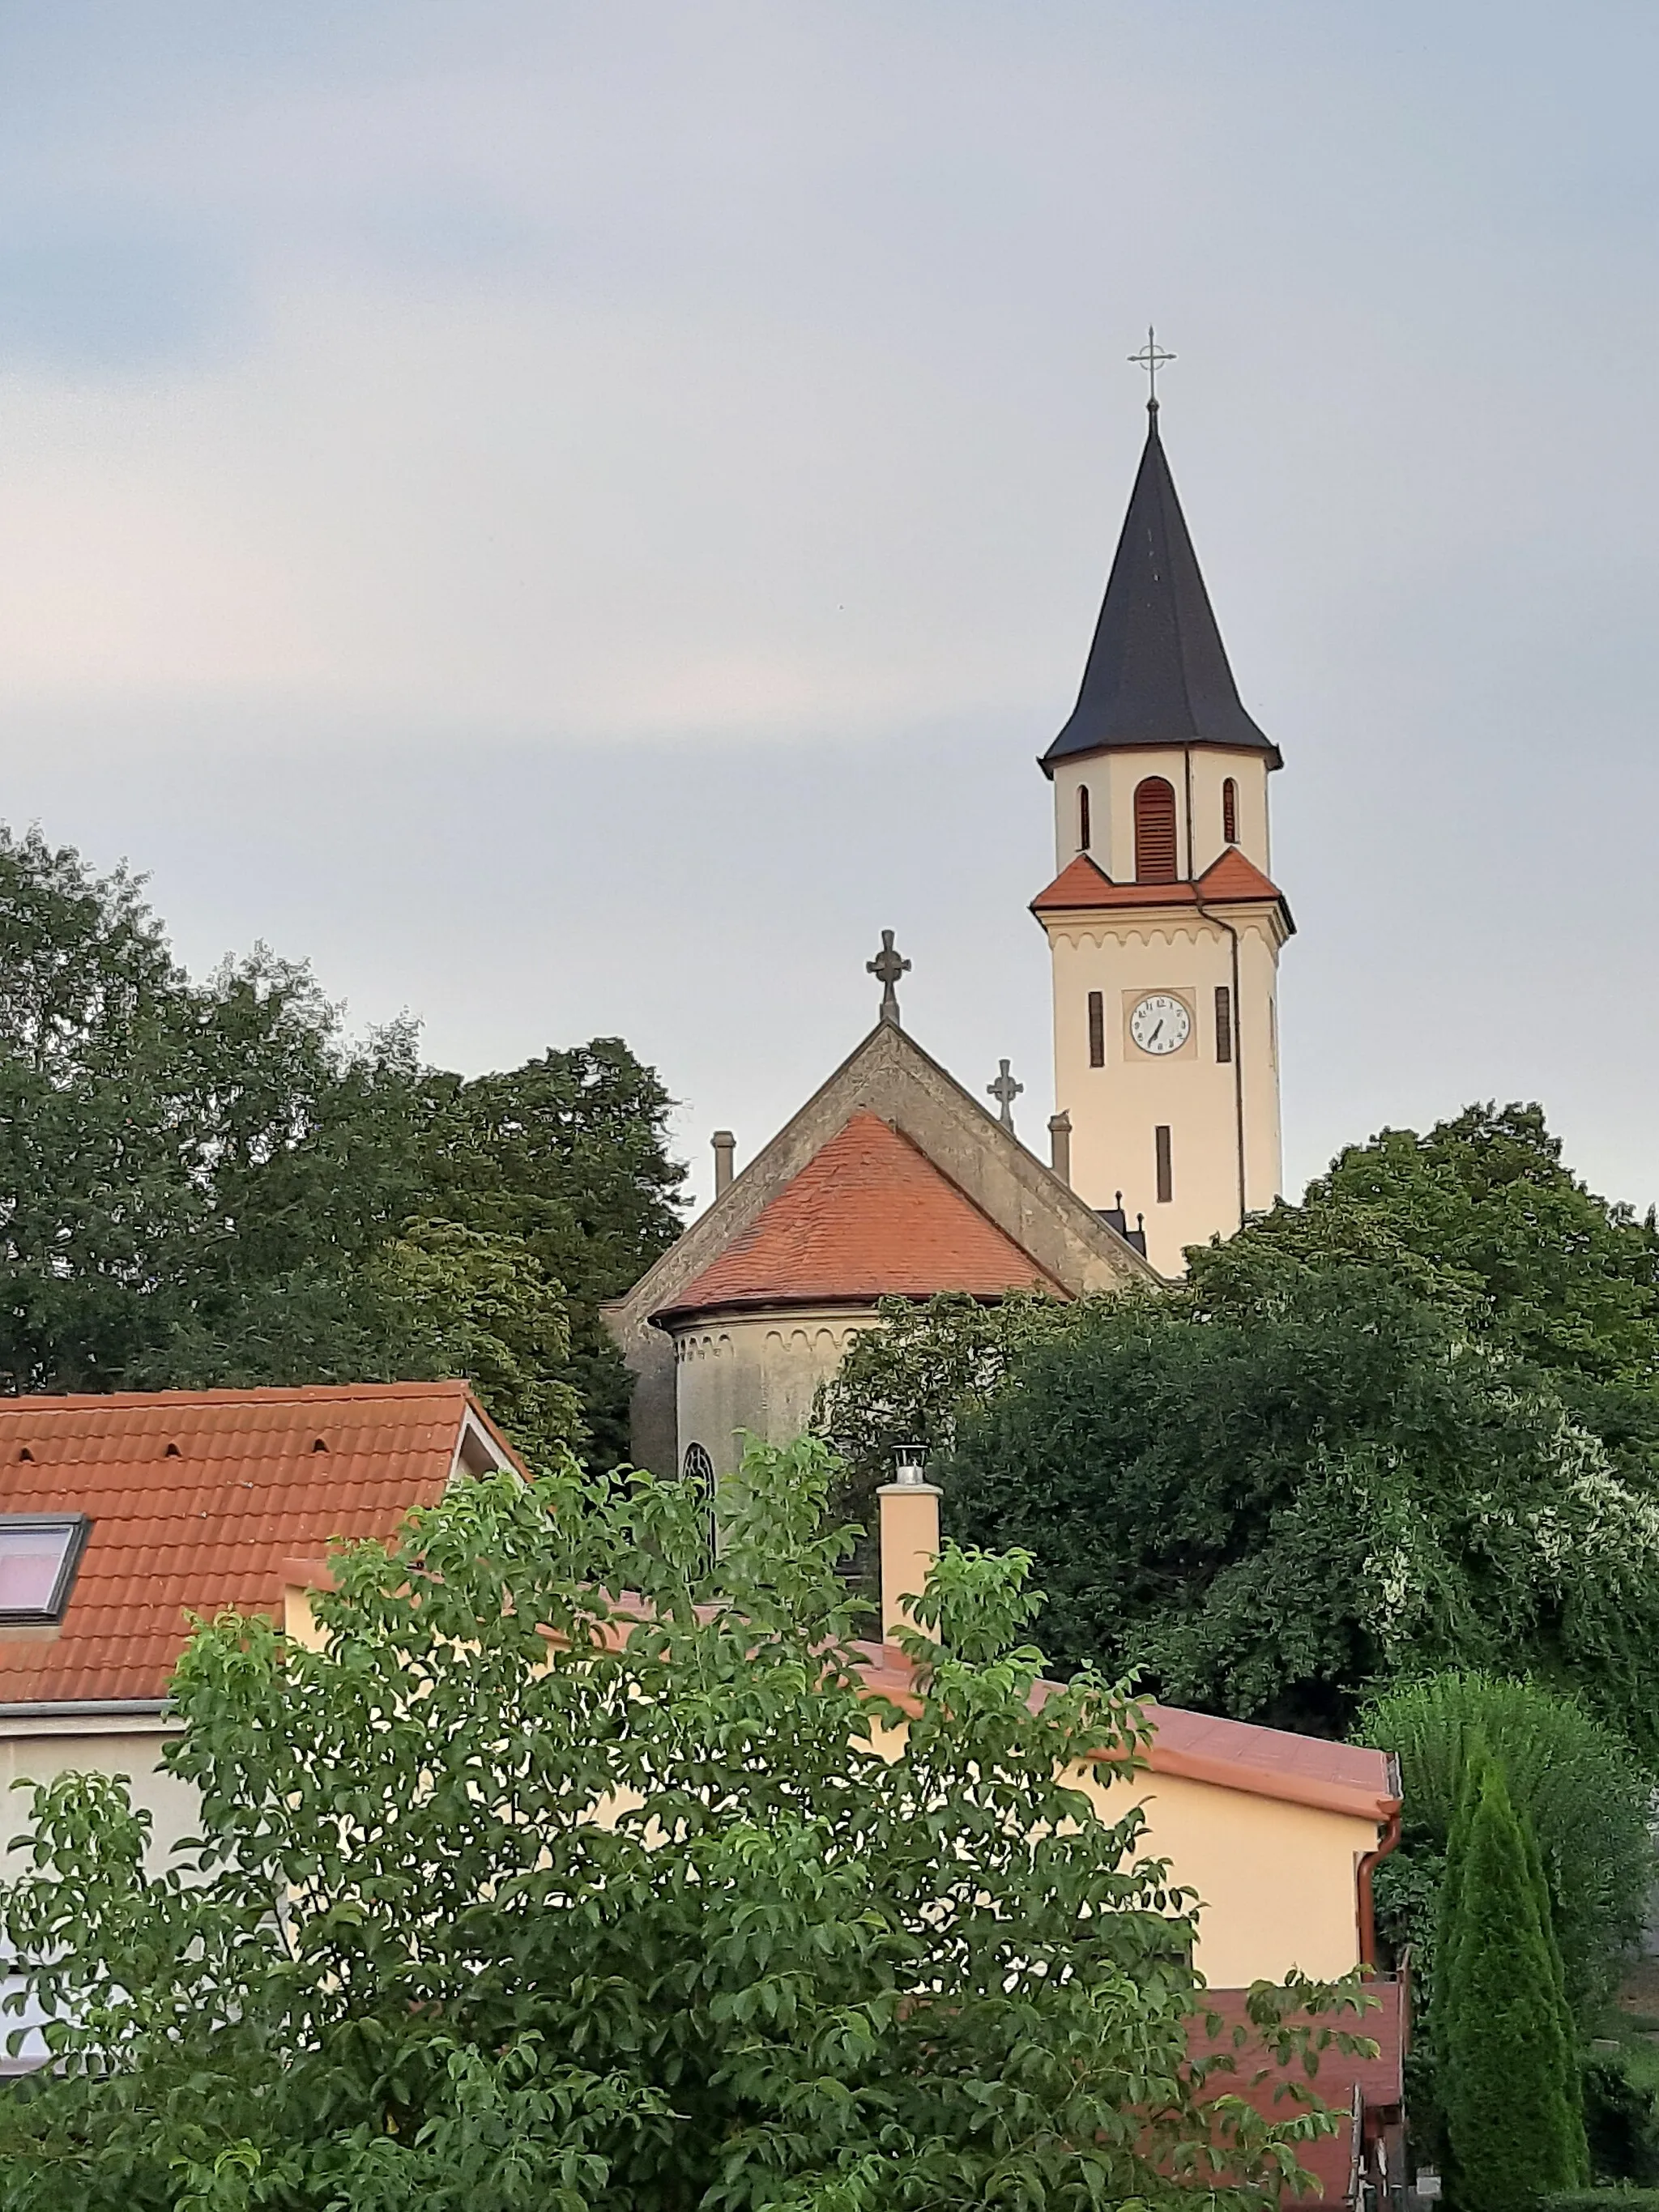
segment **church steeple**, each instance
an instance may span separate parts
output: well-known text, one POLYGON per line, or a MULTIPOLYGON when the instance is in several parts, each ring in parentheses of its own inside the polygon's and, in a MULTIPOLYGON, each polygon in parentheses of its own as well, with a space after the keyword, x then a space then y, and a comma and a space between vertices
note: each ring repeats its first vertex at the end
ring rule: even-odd
MULTIPOLYGON (((1108 1218, 1144 1212, 1147 1255, 1164 1273, 1179 1273, 1186 1249, 1235 1231, 1249 1213, 1273 1205, 1281 1178, 1276 995, 1279 953, 1294 926, 1272 872, 1268 787, 1280 755, 1241 702, 1164 452, 1154 397, 1146 440, 1074 712, 1041 761, 1052 787, 1057 875, 1032 908, 1048 939, 1053 963, 1056 1109, 1069 1120, 1073 1188, 1108 1218)), ((1170 358, 1150 335, 1145 352, 1131 357, 1152 374, 1170 358)))
POLYGON ((1073 713, 1041 760, 1051 778, 1056 761, 1121 748, 1204 745, 1266 753, 1270 768, 1281 765, 1278 749, 1250 717, 1241 702, 1159 436, 1158 400, 1148 402, 1149 431, 1073 713))

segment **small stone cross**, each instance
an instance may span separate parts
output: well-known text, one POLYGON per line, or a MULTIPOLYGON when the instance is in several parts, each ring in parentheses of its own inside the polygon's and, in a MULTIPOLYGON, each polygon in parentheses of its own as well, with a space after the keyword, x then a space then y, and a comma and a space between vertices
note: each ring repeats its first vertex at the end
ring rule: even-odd
POLYGON ((910 960, 896 953, 894 943, 895 933, 890 928, 882 931, 882 946, 879 954, 866 963, 866 970, 883 984, 883 991, 878 1019, 896 1026, 901 1025, 896 987, 900 978, 912 968, 910 960))
POLYGON ((987 1087, 988 1094, 999 1103, 1000 1125, 1012 1133, 1014 1127, 1012 1108, 1014 1099, 1023 1093, 1024 1086, 1011 1075, 1009 1060, 1005 1058, 1000 1060, 999 1076, 987 1087))

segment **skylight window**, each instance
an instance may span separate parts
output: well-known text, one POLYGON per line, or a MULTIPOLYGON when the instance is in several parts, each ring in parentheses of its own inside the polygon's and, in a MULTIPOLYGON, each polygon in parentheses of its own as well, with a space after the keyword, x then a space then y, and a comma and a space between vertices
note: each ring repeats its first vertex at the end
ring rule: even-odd
POLYGON ((50 1624, 63 1617, 91 1523, 84 1515, 0 1515, 0 1624, 50 1624))

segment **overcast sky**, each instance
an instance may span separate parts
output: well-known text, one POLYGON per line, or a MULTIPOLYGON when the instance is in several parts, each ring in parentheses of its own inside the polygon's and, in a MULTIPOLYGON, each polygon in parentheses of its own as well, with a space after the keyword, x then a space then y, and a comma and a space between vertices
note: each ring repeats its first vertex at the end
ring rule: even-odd
POLYGON ((859 1038, 876 1004, 863 964, 889 925, 910 957, 906 1024, 975 1091, 1011 1056, 1033 1143, 1051 1109, 1046 951, 1025 905, 1051 872, 1050 792, 1033 762, 1069 712, 1145 426, 1133 351, 1151 319, 1179 357, 1164 380, 1165 441, 1246 704, 1278 744, 1274 869, 1297 915, 1282 990, 1288 1188, 1384 1122, 1422 1124, 1474 1097, 1540 1097, 1593 1185, 1644 1206, 1658 1196, 1659 996, 1653 988, 1659 567, 1656 263, 1659 11, 1648 1, 1252 0, 0 0, 0 813, 107 864, 130 857, 193 968, 260 939, 311 960, 358 1025, 412 1011, 432 1059, 471 1072, 618 1031, 665 1075, 701 1188, 714 1126, 751 1152, 859 1038))

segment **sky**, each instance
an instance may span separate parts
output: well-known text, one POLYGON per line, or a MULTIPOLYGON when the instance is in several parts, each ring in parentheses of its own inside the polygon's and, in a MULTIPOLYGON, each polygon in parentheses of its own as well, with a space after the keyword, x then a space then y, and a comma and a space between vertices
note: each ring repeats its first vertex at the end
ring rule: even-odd
POLYGON ((599 1034, 624 1036, 677 1098, 676 1139, 704 1193, 714 1127, 750 1155, 857 1042, 876 1010, 865 963, 889 926, 909 957, 905 1024, 976 1092, 1010 1057, 1034 1145, 1052 1108, 1047 954, 1026 905, 1053 872, 1050 793, 1034 761, 1069 714, 1146 425, 1134 351, 1151 322, 1177 358, 1161 381, 1162 431, 1246 706, 1278 744, 1273 867, 1299 925, 1281 967, 1287 1189, 1383 1125, 1420 1127, 1474 1099, 1539 1099, 1591 1186, 1643 1208, 1659 1197, 1653 859, 1659 807, 1659 433, 1656 429, 1658 12, 1645 2, 1052 0, 0 0, 0 818, 138 870, 193 970, 260 941, 309 961, 357 1028, 412 1013, 433 1061, 474 1073, 599 1034))

